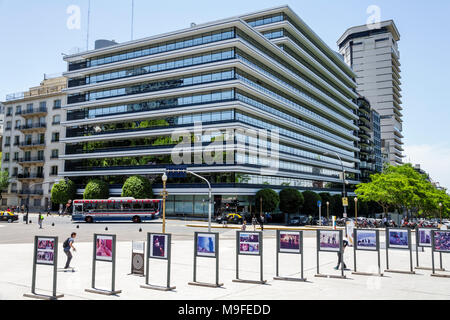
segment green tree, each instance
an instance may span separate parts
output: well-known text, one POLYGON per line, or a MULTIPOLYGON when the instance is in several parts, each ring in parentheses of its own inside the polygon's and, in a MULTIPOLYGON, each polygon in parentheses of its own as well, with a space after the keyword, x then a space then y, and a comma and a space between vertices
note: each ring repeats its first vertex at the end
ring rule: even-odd
POLYGON ((140 176, 133 176, 128 178, 123 186, 122 197, 132 197, 136 199, 151 199, 153 196, 152 186, 149 180, 144 177, 140 176))
POLYGON ((70 180, 63 180, 58 183, 53 185, 51 192, 51 199, 52 203, 57 204, 65 204, 70 200, 71 200, 75 199, 76 195, 76 186, 74 182, 70 180))
POLYGON ((263 189, 259 191, 258 191, 255 198, 255 207, 258 213, 259 211, 260 213, 260 200, 262 197, 262 212, 272 212, 276 210, 280 202, 280 199, 278 193, 271 189, 263 189))
POLYGON ((89 182, 86 186, 83 196, 85 200, 96 199, 107 199, 109 196, 109 187, 107 183, 102 180, 96 179, 94 179, 89 181, 89 182))
POLYGON ((8 189, 9 185, 11 180, 10 179, 9 172, 5 170, 0 172, 0 201, 2 198, 2 191, 8 189))
POLYGON ((343 215, 344 209, 342 201, 342 195, 340 194, 336 194, 332 196, 331 205, 331 210, 332 214, 331 215, 338 217, 342 217, 343 215))
POLYGON ((318 215, 318 201, 322 200, 319 194, 316 193, 311 191, 305 191, 303 192, 304 202, 302 212, 306 215, 311 215, 313 216, 318 215))
POLYGON ((287 188, 282 190, 279 195, 280 200, 280 204, 279 206, 280 210, 284 213, 291 214, 298 213, 304 202, 304 198, 301 192, 300 192, 296 189, 291 188, 287 188))

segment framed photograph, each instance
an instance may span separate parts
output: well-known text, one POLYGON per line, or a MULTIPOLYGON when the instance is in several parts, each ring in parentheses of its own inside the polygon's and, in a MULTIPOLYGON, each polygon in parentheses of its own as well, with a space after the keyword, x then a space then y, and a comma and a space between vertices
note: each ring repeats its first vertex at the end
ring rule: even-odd
POLYGON ((97 235, 96 238, 96 255, 95 259, 101 261, 105 261, 112 262, 113 260, 113 238, 115 237, 108 235, 97 235))
POLYGON ((238 243, 239 249, 238 251, 240 255, 260 255, 261 253, 261 249, 262 241, 261 234, 258 232, 238 232, 238 243))
POLYGON ((55 245, 56 241, 55 238, 39 238, 39 236, 37 240, 36 257, 36 263, 38 264, 49 265, 54 265, 55 261, 55 256, 54 258, 55 250, 55 245))
POLYGON ((217 238, 217 234, 215 233, 196 233, 196 255, 200 257, 209 257, 213 258, 217 257, 217 244, 216 242, 217 238))
POLYGON ((450 253, 450 231, 447 231, 438 230, 434 231, 434 236, 433 247, 436 252, 450 253))
POLYGON ((161 259, 167 259, 168 257, 168 253, 169 239, 168 235, 164 234, 150 234, 149 237, 149 256, 150 258, 161 259))
POLYGON ((300 254, 301 252, 301 231, 279 231, 279 238, 278 236, 279 242, 279 252, 282 253, 295 253, 300 254))
POLYGON ((355 229, 355 247, 357 250, 378 251, 377 231, 373 230, 355 229))
POLYGON ((332 252, 340 252, 341 250, 342 239, 341 238, 341 231, 339 230, 319 230, 318 233, 318 245, 319 251, 332 252))
POLYGON ((416 232, 417 232, 417 246, 420 247, 431 247, 432 245, 432 231, 437 229, 429 228, 418 228, 416 232))
POLYGON ((409 235, 409 229, 389 229, 388 232, 388 246, 389 248, 400 249, 408 249, 410 248, 409 235))

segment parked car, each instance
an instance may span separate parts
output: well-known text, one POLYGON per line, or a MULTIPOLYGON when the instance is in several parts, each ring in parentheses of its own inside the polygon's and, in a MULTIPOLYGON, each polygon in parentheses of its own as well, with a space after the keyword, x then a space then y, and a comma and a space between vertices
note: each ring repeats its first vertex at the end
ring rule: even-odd
MULTIPOLYGON (((230 214, 226 214, 226 219, 227 223, 243 224, 244 217, 241 215, 236 213, 228 213, 230 214)), ((222 224, 224 223, 224 219, 223 216, 220 216, 216 218, 216 222, 222 224)))
POLYGON ((4 212, 0 212, 0 221, 8 221, 6 222, 11 223, 17 221, 19 219, 18 215, 11 213, 12 212, 2 211, 4 212))

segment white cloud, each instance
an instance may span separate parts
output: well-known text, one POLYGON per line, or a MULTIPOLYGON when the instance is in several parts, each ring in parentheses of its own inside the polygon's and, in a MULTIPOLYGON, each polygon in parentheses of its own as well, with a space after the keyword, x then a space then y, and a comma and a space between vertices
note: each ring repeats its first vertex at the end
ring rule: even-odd
POLYGON ((428 173, 433 181, 439 182, 441 186, 445 187, 450 189, 450 145, 444 143, 431 145, 430 144, 418 145, 408 145, 404 147, 406 157, 403 161, 412 163, 413 165, 420 164, 422 169, 428 173))

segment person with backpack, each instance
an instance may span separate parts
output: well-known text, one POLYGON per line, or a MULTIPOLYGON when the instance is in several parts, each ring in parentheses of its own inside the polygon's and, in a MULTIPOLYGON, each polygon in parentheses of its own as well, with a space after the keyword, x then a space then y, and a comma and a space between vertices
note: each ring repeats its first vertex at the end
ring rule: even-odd
POLYGON ((38 219, 39 229, 43 229, 42 224, 43 226, 44 215, 41 213, 39 213, 38 219))
POLYGON ((344 253, 346 248, 349 244, 348 239, 345 237, 344 236, 343 243, 343 249, 342 253, 338 252, 338 263, 336 267, 333 269, 338 270, 341 265, 342 262, 344 269, 344 270, 348 270, 346 265, 344 261, 344 253))
POLYGON ((69 269, 70 267, 70 263, 73 257, 71 252, 70 251, 72 248, 74 252, 76 252, 76 248, 73 245, 75 239, 77 235, 75 232, 71 234, 70 238, 66 239, 66 240, 63 244, 64 253, 66 254, 67 258, 66 264, 64 268, 65 269, 69 269))

